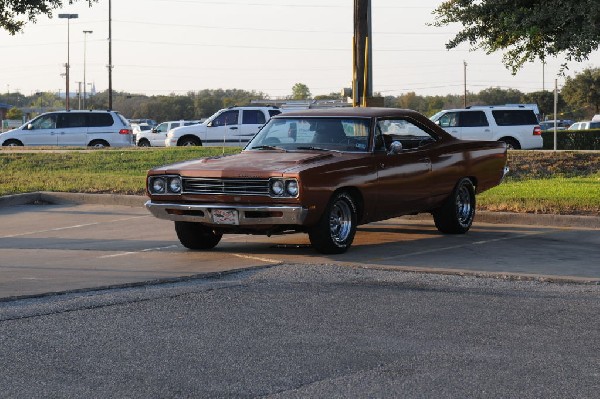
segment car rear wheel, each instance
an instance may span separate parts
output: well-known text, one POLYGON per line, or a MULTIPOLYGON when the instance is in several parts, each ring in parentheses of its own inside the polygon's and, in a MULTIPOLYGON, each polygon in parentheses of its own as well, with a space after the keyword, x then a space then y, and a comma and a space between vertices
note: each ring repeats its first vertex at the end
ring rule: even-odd
POLYGON ((194 137, 184 137, 178 141, 178 146, 201 146, 202 144, 201 142, 198 138, 194 137))
POLYGON ((447 199, 442 206, 433 212, 434 221, 437 228, 440 232, 448 234, 464 234, 470 229, 475 215, 476 202, 475 197, 475 189, 470 179, 462 178, 455 187, 452 193, 447 199))
POLYGON ((16 146, 23 146, 23 143, 18 140, 14 139, 9 139, 3 143, 3 146, 9 146, 13 147, 16 146))
POLYGON ((520 143, 516 140, 512 138, 508 137, 506 137, 499 140, 500 141, 504 142, 506 145, 507 149, 517 149, 515 150, 521 149, 520 143))
POLYGON ((357 207, 352 197, 347 193, 342 192, 334 195, 317 225, 312 228, 309 232, 309 238, 312 245, 317 251, 326 254, 337 254, 344 253, 351 246, 356 232, 357 224, 357 207))
POLYGON ((214 248, 220 241, 222 237, 222 234, 218 234, 212 229, 199 223, 176 221, 175 224, 175 231, 182 245, 189 249, 198 250, 205 250, 214 248))
POLYGON ((88 145, 89 147, 100 148, 110 147, 109 143, 103 140, 92 140, 88 145))

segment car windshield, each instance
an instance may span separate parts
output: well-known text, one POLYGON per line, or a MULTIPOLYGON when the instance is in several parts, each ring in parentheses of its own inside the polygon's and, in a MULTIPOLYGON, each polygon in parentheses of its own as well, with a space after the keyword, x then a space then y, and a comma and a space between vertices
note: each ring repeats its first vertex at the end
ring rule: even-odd
POLYGON ((309 118, 297 117, 282 117, 271 119, 265 126, 248 144, 244 150, 263 150, 268 149, 301 150, 360 152, 367 152, 369 145, 370 121, 366 118, 316 117, 309 118))

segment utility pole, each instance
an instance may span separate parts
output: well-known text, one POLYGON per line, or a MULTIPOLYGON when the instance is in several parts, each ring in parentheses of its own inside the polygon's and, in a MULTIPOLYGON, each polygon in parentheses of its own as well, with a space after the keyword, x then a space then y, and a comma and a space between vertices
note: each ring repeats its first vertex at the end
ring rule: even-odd
POLYGON ((353 106, 367 106, 367 98, 373 97, 372 88, 372 51, 371 12, 371 4, 370 0, 354 0, 354 27, 353 50, 353 106))
POLYGON ((464 69, 464 108, 467 108, 467 90, 466 79, 467 69, 467 65, 466 61, 463 61, 464 69))
POLYGON ((112 53, 112 19, 111 0, 109 0, 109 39, 108 37, 109 43, 109 54, 108 77, 108 106, 109 110, 112 110, 112 53))

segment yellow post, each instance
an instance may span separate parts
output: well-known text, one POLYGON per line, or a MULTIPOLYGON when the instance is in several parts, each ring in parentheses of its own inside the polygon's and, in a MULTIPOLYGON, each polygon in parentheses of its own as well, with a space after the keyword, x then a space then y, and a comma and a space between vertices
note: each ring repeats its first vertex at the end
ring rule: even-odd
POLYGON ((367 97, 368 75, 368 67, 369 69, 368 61, 369 41, 369 37, 366 37, 365 42, 365 51, 364 58, 365 56, 364 67, 364 79, 363 98, 362 105, 363 107, 367 107, 367 97))
POLYGON ((357 107, 358 105, 357 92, 357 71, 356 48, 356 39, 353 35, 352 52, 353 52, 352 59, 353 59, 352 64, 352 89, 353 107, 357 107))

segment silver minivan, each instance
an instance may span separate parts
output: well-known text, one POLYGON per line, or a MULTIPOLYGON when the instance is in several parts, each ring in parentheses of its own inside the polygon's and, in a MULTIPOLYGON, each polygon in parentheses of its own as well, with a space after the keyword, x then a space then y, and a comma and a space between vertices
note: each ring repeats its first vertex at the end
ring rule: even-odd
POLYGON ((43 114, 37 117, 16 129, 0 134, 0 142, 2 146, 61 146, 124 147, 133 145, 133 138, 131 126, 127 120, 117 112, 113 111, 57 111, 43 114))

